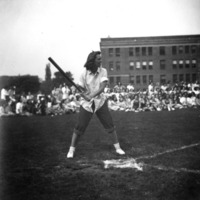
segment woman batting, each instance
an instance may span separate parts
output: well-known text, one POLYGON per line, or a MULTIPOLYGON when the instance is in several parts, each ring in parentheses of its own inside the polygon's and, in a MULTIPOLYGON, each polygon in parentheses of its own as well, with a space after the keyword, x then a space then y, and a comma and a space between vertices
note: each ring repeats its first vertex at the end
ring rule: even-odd
POLYGON ((106 86, 108 81, 107 74, 107 70, 101 66, 101 51, 94 51, 89 54, 86 62, 84 66, 84 70, 80 78, 79 86, 82 90, 87 92, 82 94, 82 97, 78 121, 75 127, 72 137, 71 143, 68 154, 67 153, 67 158, 73 158, 75 153, 76 146, 80 138, 84 133, 94 113, 95 113, 102 124, 105 130, 111 135, 113 140, 113 144, 117 154, 124 155, 125 153, 121 148, 118 139, 117 134, 113 122, 112 118, 107 105, 107 101, 103 93, 104 89, 106 86))

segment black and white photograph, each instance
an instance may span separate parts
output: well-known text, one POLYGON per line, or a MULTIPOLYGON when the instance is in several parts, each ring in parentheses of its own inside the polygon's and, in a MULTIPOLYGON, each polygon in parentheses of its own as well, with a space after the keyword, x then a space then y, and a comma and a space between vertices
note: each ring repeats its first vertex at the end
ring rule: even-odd
POLYGON ((200 200, 200 0, 86 0, 0 0, 0 200, 200 200))

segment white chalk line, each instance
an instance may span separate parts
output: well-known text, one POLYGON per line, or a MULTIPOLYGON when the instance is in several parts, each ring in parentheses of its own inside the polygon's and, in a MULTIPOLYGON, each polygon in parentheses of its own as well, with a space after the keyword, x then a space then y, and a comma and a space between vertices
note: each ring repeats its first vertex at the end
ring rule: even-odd
POLYGON ((133 168, 139 171, 143 171, 144 169, 144 167, 148 167, 164 171, 183 172, 196 174, 200 174, 200 170, 194 170, 183 168, 177 169, 172 167, 168 167, 155 165, 146 164, 142 162, 137 162, 137 160, 145 159, 149 159, 154 158, 158 156, 163 155, 169 153, 171 153, 189 148, 195 147, 200 145, 200 143, 196 143, 190 145, 179 147, 181 148, 176 148, 172 149, 159 153, 154 154, 149 156, 142 156, 134 159, 134 158, 123 159, 113 160, 115 159, 109 160, 107 160, 103 161, 105 170, 106 169, 111 168, 133 168))
POLYGON ((179 148, 170 149, 163 152, 153 154, 153 155, 146 156, 142 156, 137 158, 134 159, 136 160, 145 159, 149 159, 154 158, 158 156, 166 154, 171 153, 182 150, 189 148, 196 147, 194 146, 199 146, 200 144, 200 143, 194 143, 196 144, 186 145, 179 148))
POLYGON ((152 168, 159 170, 166 171, 171 171, 179 173, 183 173, 183 172, 187 173, 200 174, 200 170, 194 170, 183 168, 179 168, 179 169, 171 167, 168 167, 156 165, 144 164, 143 162, 143 168, 144 166, 152 168))

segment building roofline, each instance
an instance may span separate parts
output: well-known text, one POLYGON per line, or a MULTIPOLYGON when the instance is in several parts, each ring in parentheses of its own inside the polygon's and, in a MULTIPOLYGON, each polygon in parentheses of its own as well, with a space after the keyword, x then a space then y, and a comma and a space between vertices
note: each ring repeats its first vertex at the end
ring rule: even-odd
POLYGON ((168 39, 166 38, 173 39, 187 38, 189 37, 196 38, 200 38, 200 34, 192 34, 188 35, 167 35, 163 36, 165 35, 161 36, 144 36, 128 37, 113 37, 101 38, 101 40, 122 40, 126 39, 127 40, 140 39, 144 40, 145 39, 168 39))
POLYGON ((101 47, 118 46, 128 46, 135 45, 133 46, 142 45, 155 45, 176 44, 200 44, 200 34, 195 34, 197 35, 181 35, 163 36, 154 36, 136 37, 124 37, 110 38, 112 37, 106 38, 101 38, 100 45, 101 47))

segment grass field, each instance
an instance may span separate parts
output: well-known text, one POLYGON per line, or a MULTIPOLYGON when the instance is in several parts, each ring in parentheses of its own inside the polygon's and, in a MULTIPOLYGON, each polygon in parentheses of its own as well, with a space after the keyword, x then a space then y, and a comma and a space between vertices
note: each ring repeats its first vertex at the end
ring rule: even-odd
POLYGON ((72 132, 77 119, 77 114, 72 114, 52 117, 48 116, 16 117, 18 116, 6 117, 0 118, 0 163, 1 175, 0 180, 1 200, 101 200, 195 200, 200 199, 200 109, 186 109, 185 110, 134 113, 112 112, 113 119, 115 123, 122 148, 126 151, 126 156, 119 156, 115 154, 114 149, 110 142, 109 137, 104 131, 96 116, 94 116, 85 134, 79 144, 74 159, 66 159, 66 154, 69 148, 72 132), (113 166, 105 168, 104 161, 109 160, 114 160, 122 164, 132 160, 130 159, 135 158, 137 163, 142 167, 142 171, 135 168, 116 168, 113 166))

